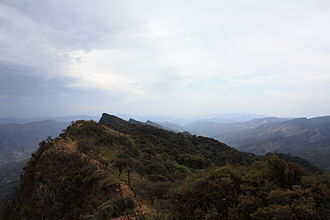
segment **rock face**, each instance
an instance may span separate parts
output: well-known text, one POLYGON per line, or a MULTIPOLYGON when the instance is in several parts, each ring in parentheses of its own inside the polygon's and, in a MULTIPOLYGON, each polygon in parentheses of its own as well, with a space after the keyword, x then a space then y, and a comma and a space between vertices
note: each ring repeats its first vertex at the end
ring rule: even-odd
MULTIPOLYGON (((129 125, 129 122, 122 119, 116 116, 105 113, 103 113, 101 119, 100 118, 99 123, 107 124, 112 126, 114 127, 118 126, 129 125)), ((137 121, 133 119, 130 121, 134 122, 132 123, 133 125, 135 121, 136 123, 137 121)))

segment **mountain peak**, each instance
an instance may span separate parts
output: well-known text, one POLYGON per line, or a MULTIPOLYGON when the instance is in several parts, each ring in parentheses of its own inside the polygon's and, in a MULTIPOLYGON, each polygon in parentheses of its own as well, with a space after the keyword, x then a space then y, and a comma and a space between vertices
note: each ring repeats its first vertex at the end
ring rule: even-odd
POLYGON ((135 124, 144 125, 146 124, 142 122, 131 118, 127 121, 130 123, 135 124))
POLYGON ((102 123, 110 125, 120 125, 128 123, 128 122, 114 115, 106 114, 108 113, 103 113, 101 119, 100 118, 99 123, 102 123))

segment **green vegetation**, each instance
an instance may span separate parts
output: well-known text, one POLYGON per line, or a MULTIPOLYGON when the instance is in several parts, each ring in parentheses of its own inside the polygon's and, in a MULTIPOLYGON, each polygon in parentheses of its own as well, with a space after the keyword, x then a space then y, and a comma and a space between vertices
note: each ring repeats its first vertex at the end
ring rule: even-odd
POLYGON ((174 219, 182 220, 253 219, 291 219, 328 219, 330 212, 330 174, 311 169, 310 164, 305 161, 283 155, 270 155, 262 157, 247 153, 240 152, 224 144, 209 138, 174 133, 140 123, 129 123, 113 116, 104 114, 100 122, 86 121, 78 121, 69 126, 57 139, 49 139, 41 143, 39 148, 25 169, 20 187, 12 203, 7 207, 4 219, 77 219, 102 220, 121 217, 125 219, 165 220, 174 219))

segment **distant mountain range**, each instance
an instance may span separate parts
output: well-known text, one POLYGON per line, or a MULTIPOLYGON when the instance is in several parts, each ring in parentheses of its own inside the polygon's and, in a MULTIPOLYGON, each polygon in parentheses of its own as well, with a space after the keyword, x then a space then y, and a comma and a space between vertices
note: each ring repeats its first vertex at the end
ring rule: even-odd
POLYGON ((258 114, 242 113, 221 113, 217 114, 209 114, 193 116, 185 115, 138 115, 122 114, 118 114, 118 116, 124 119, 128 119, 133 118, 136 120, 143 121, 163 122, 167 122, 173 124, 175 124, 181 126, 186 126, 197 121, 204 121, 222 123, 228 123, 243 122, 248 121, 254 119, 268 117, 265 115, 258 114))
POLYGON ((38 147, 38 143, 43 140, 50 136, 57 137, 62 130, 68 126, 69 122, 57 122, 47 120, 49 121, 43 121, 33 122, 25 124, 0 124, 0 166, 10 162, 20 161, 26 159, 30 157, 32 152, 34 152, 38 147))
POLYGON ((83 115, 75 115, 71 116, 66 116, 48 117, 43 117, 25 118, 7 117, 0 118, 0 124, 24 124, 39 121, 44 121, 49 120, 59 122, 69 122, 79 120, 96 120, 96 122, 99 118, 99 116, 83 115))
POLYGON ((227 123, 229 122, 220 122, 216 119, 214 120, 210 119, 202 120, 195 121, 184 126, 180 125, 170 122, 154 122, 165 128, 169 130, 180 132, 187 131, 193 134, 198 135, 211 137, 217 139, 226 139, 227 136, 231 136, 231 134, 238 132, 243 131, 254 128, 266 124, 270 124, 278 122, 282 122, 290 120, 289 118, 265 117, 267 118, 259 118, 246 121, 227 123))
POLYGON ((266 124, 250 129, 234 133, 223 138, 223 141, 228 144, 241 150, 261 154, 269 152, 277 152, 290 153, 294 155, 302 157, 325 169, 330 169, 330 116, 326 117, 320 117, 308 119, 302 118, 281 122, 266 124))
POLYGON ((330 116, 308 118, 281 118, 271 117, 255 119, 243 122, 227 123, 221 123, 211 120, 197 121, 185 126, 180 126, 176 124, 165 122, 156 122, 161 126, 166 129, 180 132, 187 131, 193 134, 205 136, 214 138, 240 150, 260 154, 264 154, 270 152, 290 153, 294 155, 302 157, 325 169, 330 169, 330 116))

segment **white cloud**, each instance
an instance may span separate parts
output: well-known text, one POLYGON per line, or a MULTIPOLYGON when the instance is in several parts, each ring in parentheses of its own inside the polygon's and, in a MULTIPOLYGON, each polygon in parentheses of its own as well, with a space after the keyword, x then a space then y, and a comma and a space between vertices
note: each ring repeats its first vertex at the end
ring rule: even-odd
POLYGON ((224 111, 238 112, 249 111, 272 114, 324 114, 330 111, 330 107, 323 102, 328 99, 330 78, 330 30, 327 25, 330 20, 330 3, 324 0, 308 1, 263 1, 259 0, 230 2, 226 1, 158 1, 145 0, 141 1, 86 1, 52 1, 38 0, 32 1, 4 0, 0 6, 1 18, 0 59, 45 69, 48 75, 59 75, 75 78, 66 86, 76 89, 101 90, 119 99, 111 103, 118 106, 116 111, 126 111, 130 105, 134 106, 133 111, 163 112, 171 110, 174 106, 183 112, 196 111, 196 113, 224 111), (198 90, 188 90, 189 86, 200 82, 208 85, 198 90), (310 103, 319 109, 309 108, 310 103), (142 102, 141 107, 135 107, 142 102))

